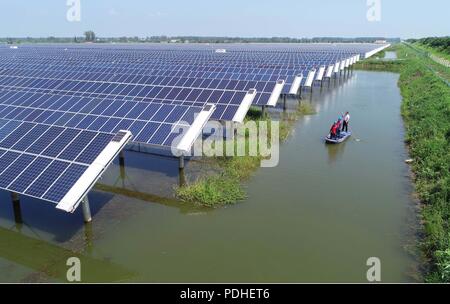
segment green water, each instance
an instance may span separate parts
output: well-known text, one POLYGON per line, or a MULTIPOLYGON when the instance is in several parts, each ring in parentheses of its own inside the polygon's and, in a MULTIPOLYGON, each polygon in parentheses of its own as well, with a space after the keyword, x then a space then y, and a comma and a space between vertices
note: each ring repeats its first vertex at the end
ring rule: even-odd
MULTIPOLYGON (((170 201, 162 201, 155 196, 171 197, 178 180, 177 161, 130 152, 126 153, 125 180, 119 179, 119 164, 114 164, 101 183, 154 194, 140 198, 94 191, 90 196, 94 219, 91 225, 83 226, 80 210, 74 215, 67 215, 55 210, 51 205, 27 198, 22 199, 23 225, 15 225, 8 193, 0 192, 0 282, 35 281, 63 281, 67 255, 82 256, 82 269, 91 281, 188 282, 366 282, 366 260, 370 257, 380 257, 383 282, 400 282, 413 281, 416 275, 416 260, 407 252, 414 241, 416 218, 408 168, 403 162, 408 157, 402 140, 404 131, 400 114, 401 97, 396 84, 399 76, 395 74, 357 71, 345 82, 325 87, 321 94, 318 87, 311 101, 319 113, 299 119, 286 142, 280 147, 280 162, 277 167, 259 169, 245 185, 249 199, 235 205, 211 210, 170 201), (353 138, 340 146, 326 146, 322 139, 334 119, 343 111, 350 111, 353 138)), ((187 178, 193 179, 206 169, 196 161, 187 165, 187 178)), ((287 108, 294 108, 297 101, 289 100, 287 108)))

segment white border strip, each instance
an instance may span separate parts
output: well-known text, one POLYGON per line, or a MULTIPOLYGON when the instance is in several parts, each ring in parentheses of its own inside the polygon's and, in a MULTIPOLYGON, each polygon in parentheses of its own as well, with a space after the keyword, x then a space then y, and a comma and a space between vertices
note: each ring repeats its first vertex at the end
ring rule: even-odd
POLYGON ((118 131, 126 133, 119 143, 111 141, 88 168, 58 204, 55 208, 68 212, 73 213, 76 209, 84 197, 95 184, 95 183, 113 160, 131 139, 133 135, 128 131, 118 131))
POLYGON ((202 111, 196 116, 194 121, 190 127, 177 146, 176 149, 182 152, 187 153, 191 150, 191 148, 195 141, 202 132, 203 129, 209 120, 216 108, 215 104, 206 104, 202 111))
POLYGON ((273 91, 269 100, 267 103, 267 106, 276 106, 276 105, 281 94, 284 86, 285 85, 285 81, 283 80, 278 80, 273 91))
POLYGON ((322 81, 325 71, 325 66, 321 66, 319 69, 319 70, 317 74, 316 80, 318 81, 322 81))
POLYGON ((242 123, 256 96, 256 89, 252 89, 248 91, 248 92, 241 103, 232 120, 233 122, 242 123))
POLYGON ((297 94, 300 88, 302 80, 303 80, 303 75, 301 74, 299 75, 297 75, 294 80, 290 89, 289 94, 297 94))
POLYGON ((340 69, 340 62, 337 62, 334 67, 334 73, 338 73, 340 69))
POLYGON ((311 87, 313 83, 315 74, 316 74, 316 70, 314 69, 309 72, 304 86, 307 87, 311 87))
POLYGON ((391 46, 391 44, 386 44, 388 45, 383 45, 383 46, 366 53, 365 54, 365 59, 369 58, 379 52, 391 46))
POLYGON ((335 67, 333 66, 335 65, 330 65, 327 70, 325 77, 327 78, 331 78, 335 67))

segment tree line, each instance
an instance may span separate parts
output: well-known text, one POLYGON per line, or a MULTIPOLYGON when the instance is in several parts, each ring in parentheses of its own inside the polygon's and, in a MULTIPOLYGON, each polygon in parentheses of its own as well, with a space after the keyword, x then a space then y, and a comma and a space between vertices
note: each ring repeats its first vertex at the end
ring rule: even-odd
POLYGON ((383 37, 360 37, 354 38, 332 37, 299 38, 281 37, 255 37, 251 38, 239 37, 215 37, 185 36, 175 36, 171 37, 163 35, 162 36, 134 37, 97 37, 94 31, 85 31, 84 36, 76 37, 32 37, 0 38, 0 43, 16 44, 19 43, 82 43, 86 42, 107 43, 349 43, 353 42, 362 43, 371 43, 382 40, 385 40, 391 43, 396 43, 400 42, 400 38, 393 38, 387 39, 383 37))
POLYGON ((409 39, 408 42, 413 43, 419 43, 426 46, 433 48, 439 51, 447 54, 450 55, 450 36, 445 36, 447 37, 431 37, 419 39, 409 39))

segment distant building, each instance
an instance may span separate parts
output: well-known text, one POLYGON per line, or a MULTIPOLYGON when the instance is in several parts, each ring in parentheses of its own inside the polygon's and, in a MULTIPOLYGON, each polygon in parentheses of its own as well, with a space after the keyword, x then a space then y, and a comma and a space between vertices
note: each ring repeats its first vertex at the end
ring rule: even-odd
POLYGON ((387 42, 387 40, 376 40, 375 43, 378 44, 386 44, 387 42))

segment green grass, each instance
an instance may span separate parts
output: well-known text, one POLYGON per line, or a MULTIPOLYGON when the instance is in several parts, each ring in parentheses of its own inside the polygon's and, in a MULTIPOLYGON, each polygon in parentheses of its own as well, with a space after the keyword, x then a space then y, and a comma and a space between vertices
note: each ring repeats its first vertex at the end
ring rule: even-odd
POLYGON ((417 43, 413 43, 414 47, 415 47, 426 52, 430 53, 447 60, 448 61, 450 61, 450 54, 448 51, 440 49, 438 49, 422 43, 420 42, 415 42, 417 43))
POLYGON ((428 281, 442 281, 449 282, 448 267, 450 267, 450 257, 442 253, 448 251, 450 247, 450 231, 449 227, 450 211, 450 102, 450 88, 420 63, 420 59, 412 59, 403 68, 399 83, 403 97, 402 114, 407 128, 406 141, 409 145, 411 157, 416 161, 412 164, 415 180, 416 190, 423 203, 422 214, 425 232, 426 236, 422 246, 432 265, 427 277, 428 281))
POLYGON ((408 46, 402 45, 403 47, 398 50, 397 54, 402 58, 408 59, 415 60, 438 75, 438 76, 447 81, 450 82, 450 69, 436 62, 429 58, 427 53, 414 45, 409 44, 408 46))
POLYGON ((400 60, 388 60, 384 61, 371 59, 367 60, 361 61, 354 65, 354 68, 358 70, 362 70, 383 71, 400 72, 403 65, 403 62, 400 60))
POLYGON ((448 77, 448 71, 441 69, 435 71, 436 66, 430 59, 411 48, 405 45, 398 45, 397 54, 400 59, 397 63, 391 62, 377 63, 370 61, 359 63, 357 67, 370 69, 400 72, 399 86, 403 97, 402 108, 402 114, 406 128, 406 136, 405 141, 409 148, 410 155, 414 160, 412 168, 416 190, 422 202, 421 214, 423 223, 424 237, 419 245, 429 262, 425 277, 426 282, 450 282, 450 130, 450 87, 438 77, 448 77))
POLYGON ((177 195, 182 201, 198 203, 206 206, 210 206, 232 204, 245 198, 245 193, 241 188, 239 180, 233 177, 226 171, 219 175, 207 177, 191 185, 184 187, 177 188, 177 195))
POLYGON ((298 108, 297 111, 298 114, 303 115, 313 115, 317 113, 315 108, 314 107, 311 103, 302 102, 298 108))
MULTIPOLYGON (((263 156, 214 157, 214 161, 220 166, 221 170, 220 174, 201 178, 194 183, 176 189, 176 195, 181 201, 212 207, 230 204, 234 204, 246 198, 246 193, 242 187, 242 182, 246 181, 260 166, 263 156)), ((289 115, 280 121, 279 136, 280 142, 286 141, 297 119, 302 112, 300 109, 299 112, 293 115, 289 115)), ((247 115, 245 121, 253 120, 258 124, 263 121, 270 122, 270 117, 262 117, 260 108, 251 108, 247 115)), ((246 152, 248 151, 249 141, 249 135, 248 131, 245 135, 246 152)), ((308 115, 313 113, 312 106, 303 106, 307 111, 308 115)), ((269 127, 268 133, 268 137, 271 138, 271 131, 269 127)))

